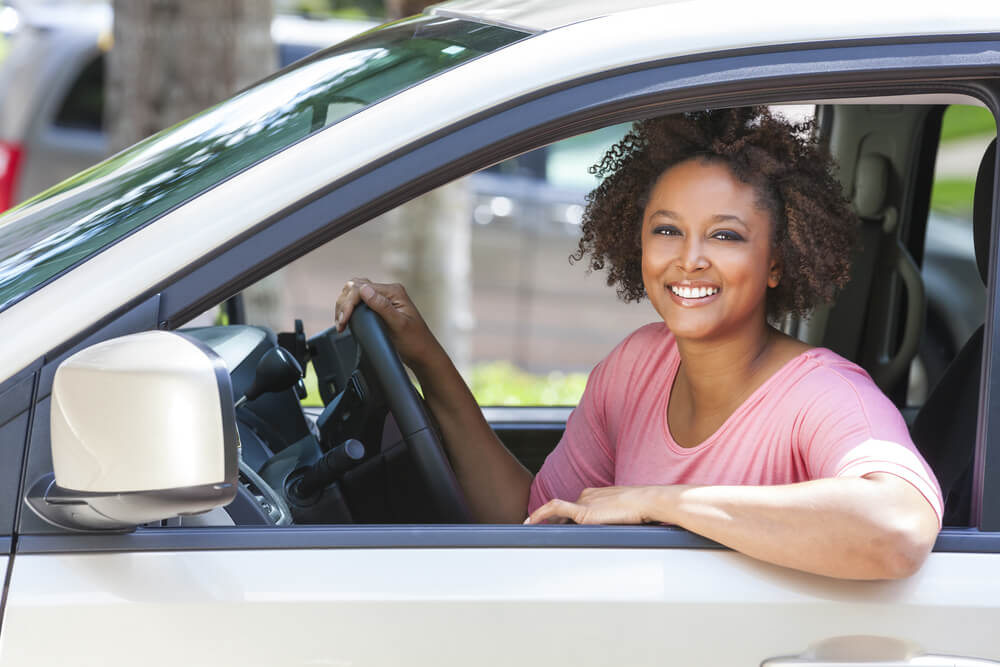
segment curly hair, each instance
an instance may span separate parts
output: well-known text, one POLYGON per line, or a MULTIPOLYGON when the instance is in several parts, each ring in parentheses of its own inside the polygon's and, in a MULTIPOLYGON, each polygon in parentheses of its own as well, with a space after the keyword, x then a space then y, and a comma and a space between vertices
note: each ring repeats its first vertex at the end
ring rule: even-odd
POLYGON ((589 270, 607 270, 607 285, 616 287, 619 298, 627 302, 641 300, 645 295, 641 271, 641 231, 643 215, 651 189, 662 174, 672 166, 693 158, 726 164, 736 179, 754 188, 759 208, 769 213, 772 221, 772 242, 782 269, 782 280, 767 292, 766 314, 773 322, 786 314, 805 316, 820 302, 829 302, 849 278, 850 255, 855 241, 857 219, 833 173, 834 161, 816 142, 813 123, 790 123, 761 106, 685 113, 640 121, 589 170, 603 181, 588 196, 578 248, 569 261, 580 261, 589 254, 589 270))

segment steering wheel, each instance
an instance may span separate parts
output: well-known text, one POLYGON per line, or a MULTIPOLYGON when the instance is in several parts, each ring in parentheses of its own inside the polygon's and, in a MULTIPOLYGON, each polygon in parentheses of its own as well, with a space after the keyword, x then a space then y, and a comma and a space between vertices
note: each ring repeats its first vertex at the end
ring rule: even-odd
POLYGON ((362 303, 354 309, 349 324, 353 337, 361 349, 381 386, 383 396, 407 446, 414 464, 430 491, 432 503, 444 523, 473 523, 473 518, 463 491, 446 456, 441 440, 432 424, 425 405, 411 382, 397 353, 387 334, 381 317, 362 303))

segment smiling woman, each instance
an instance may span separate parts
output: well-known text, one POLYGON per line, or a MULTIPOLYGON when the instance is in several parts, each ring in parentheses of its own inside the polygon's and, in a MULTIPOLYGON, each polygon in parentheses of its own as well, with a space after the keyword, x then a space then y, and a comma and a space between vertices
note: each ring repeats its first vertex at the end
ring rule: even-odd
POLYGON ((591 373, 583 398, 567 422, 565 434, 534 479, 493 435, 464 383, 400 285, 377 285, 361 278, 347 283, 337 303, 337 324, 342 329, 360 301, 382 315, 401 357, 415 372, 437 420, 457 476, 479 520, 541 522, 676 524, 763 560, 813 572, 849 578, 894 578, 913 573, 929 552, 942 517, 941 493, 933 474, 916 451, 900 413, 862 369, 827 349, 815 348, 782 333, 767 321, 788 314, 804 315, 846 282, 856 220, 832 174, 832 161, 817 148, 808 125, 792 125, 761 107, 692 113, 640 122, 594 169, 604 180, 589 198, 576 260, 589 253, 591 269, 608 269, 608 281, 625 301, 648 297, 663 322, 644 326, 620 343, 591 373))

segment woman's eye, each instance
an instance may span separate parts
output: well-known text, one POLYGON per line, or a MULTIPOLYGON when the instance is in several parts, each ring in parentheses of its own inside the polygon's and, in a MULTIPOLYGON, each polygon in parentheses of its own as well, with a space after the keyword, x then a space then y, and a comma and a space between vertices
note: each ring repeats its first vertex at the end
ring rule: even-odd
POLYGON ((677 228, 671 225, 661 225, 653 228, 653 234, 659 235, 670 236, 679 236, 680 232, 677 228))
POLYGON ((712 238, 725 241, 742 241, 743 237, 737 233, 729 230, 721 230, 713 233, 712 238))

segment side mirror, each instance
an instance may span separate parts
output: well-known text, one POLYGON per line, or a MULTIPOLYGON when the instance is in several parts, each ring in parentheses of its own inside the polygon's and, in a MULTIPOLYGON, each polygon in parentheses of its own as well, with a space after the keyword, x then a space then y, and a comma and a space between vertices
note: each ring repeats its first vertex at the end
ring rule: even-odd
POLYGON ((177 332, 148 331, 98 343, 67 358, 55 372, 51 405, 51 447, 54 473, 33 484, 25 499, 34 512, 49 523, 71 530, 131 530, 140 524, 184 514, 200 513, 231 502, 237 493, 239 448, 230 375, 221 358, 201 342, 177 332))

